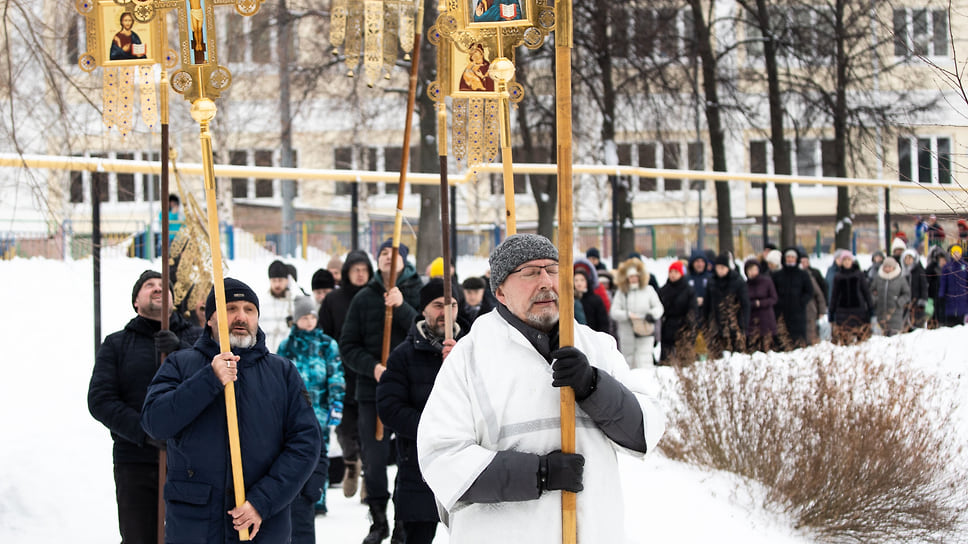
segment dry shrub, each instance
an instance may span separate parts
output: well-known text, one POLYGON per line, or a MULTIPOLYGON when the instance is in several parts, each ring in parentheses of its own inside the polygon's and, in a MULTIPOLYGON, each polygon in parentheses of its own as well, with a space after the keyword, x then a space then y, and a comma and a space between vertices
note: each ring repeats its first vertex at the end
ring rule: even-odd
POLYGON ((954 389, 937 375, 919 372, 903 361, 877 361, 870 352, 840 348, 834 351, 805 350, 785 361, 740 356, 675 368, 673 419, 660 447, 670 458, 738 474, 767 488, 764 505, 768 510, 784 512, 801 528, 828 542, 948 542, 955 538, 967 503, 954 411, 954 389))

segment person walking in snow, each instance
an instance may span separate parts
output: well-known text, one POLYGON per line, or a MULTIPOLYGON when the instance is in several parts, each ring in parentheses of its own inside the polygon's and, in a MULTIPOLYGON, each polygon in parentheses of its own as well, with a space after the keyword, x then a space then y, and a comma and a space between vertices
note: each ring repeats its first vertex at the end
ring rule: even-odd
POLYGON ((387 361, 387 368, 377 386, 377 408, 382 421, 395 432, 398 467, 393 496, 396 521, 403 521, 407 544, 431 544, 436 533, 439 518, 433 494, 422 476, 417 458, 417 440, 418 426, 423 410, 442 365, 458 340, 468 332, 470 325, 458 316, 457 290, 453 289, 449 307, 445 304, 443 279, 434 278, 420 289, 420 314, 412 325, 407 338, 392 351, 387 361), (453 322, 452 339, 446 339, 446 315, 449 311, 453 322))
POLYGON ((813 296, 813 286, 809 274, 801 269, 799 265, 800 257, 799 252, 794 248, 786 248, 783 253, 783 260, 781 269, 772 274, 772 279, 775 285, 778 301, 775 307, 775 312, 781 337, 786 349, 795 349, 807 345, 807 307, 813 296), (786 334, 784 338, 784 329, 786 334))
POLYGON ((574 346, 558 346, 558 250, 546 237, 520 233, 507 237, 490 255, 491 285, 500 304, 496 310, 480 317, 449 354, 438 375, 418 425, 417 444, 420 469, 435 496, 451 542, 466 544, 490 543, 497 539, 515 543, 544 544, 561 543, 561 490, 579 493, 577 517, 578 542, 625 542, 622 498, 616 448, 640 457, 655 447, 665 425, 656 403, 639 388, 611 337, 574 323, 574 346), (576 426, 576 453, 560 452, 560 387, 572 387, 584 424, 576 426))
POLYGON ((639 258, 629 258, 621 264, 617 272, 617 281, 618 289, 609 315, 617 324, 619 347, 631 369, 651 367, 654 363, 653 349, 655 345, 655 323, 662 317, 664 309, 658 294, 645 278, 649 277, 644 264, 639 258), (641 330, 643 326, 651 332, 641 330))
POLYGON ((97 351, 88 393, 88 407, 91 415, 109 429, 113 442, 113 457, 119 528, 123 544, 155 541, 158 528, 158 510, 159 448, 164 448, 164 443, 153 439, 140 427, 141 411, 148 385, 160 365, 160 354, 167 354, 190 347, 201 333, 201 329, 184 320, 174 311, 172 288, 163 286, 161 273, 147 269, 137 279, 132 290, 132 305, 137 315, 121 330, 107 336, 97 351), (162 296, 169 296, 169 329, 161 331, 162 296))
POLYGON ((943 268, 948 263, 947 254, 943 249, 936 247, 932 247, 929 252, 928 263, 925 269, 925 274, 928 286, 928 296, 929 300, 925 309, 926 316, 928 317, 928 328, 934 328, 944 324, 944 299, 939 296, 939 291, 943 268))
POLYGON ((698 316, 701 320, 705 314, 704 304, 708 282, 710 281, 712 274, 708 268, 708 264, 705 255, 700 251, 696 251, 689 258, 686 277, 688 284, 692 287, 697 298, 697 303, 699 310, 698 316))
POLYGON ((870 337, 871 329, 870 322, 874 315, 874 305, 865 274, 860 269, 851 253, 844 250, 840 257, 840 264, 832 284, 832 293, 828 307, 829 320, 832 325, 832 338, 836 343, 847 344, 863 341, 870 337))
POLYGON ((750 318, 750 305, 746 283, 740 274, 730 266, 731 260, 728 254, 724 253, 714 259, 714 275, 707 288, 707 300, 703 307, 705 316, 703 334, 706 339, 710 358, 714 359, 720 357, 723 351, 740 352, 745 351, 747 331, 750 318))
POLYGON ((876 318, 882 332, 886 336, 891 336, 904 331, 906 310, 911 299, 910 285, 907 278, 903 277, 900 267, 894 257, 887 257, 882 264, 871 287, 871 294, 874 301, 876 318))
POLYGON ((747 342, 747 350, 751 352, 758 351, 766 352, 774 349, 777 332, 776 316, 773 310, 778 298, 774 283, 769 274, 762 272, 763 266, 762 262, 750 257, 744 264, 744 271, 747 277, 747 289, 750 305, 750 317, 747 342))
POLYGON ((660 364, 691 364, 695 356, 695 341, 698 324, 698 307, 694 291, 684 276, 684 264, 677 260, 670 264, 666 283, 658 292, 663 309, 660 331, 661 342, 660 353, 660 364))
POLYGON ((963 324, 968 313, 968 266, 963 258, 961 246, 954 244, 949 247, 948 252, 951 258, 947 264, 942 268, 938 292, 939 298, 943 299, 944 305, 943 323, 947 326, 953 326, 963 324))
MULTIPOLYGON (((380 441, 375 438, 377 419, 375 388, 386 368, 381 364, 385 311, 388 306, 393 314, 390 343, 391 350, 405 340, 414 319, 418 315, 419 293, 422 283, 413 265, 406 260, 410 249, 401 243, 396 260, 392 262, 392 240, 388 239, 381 244, 378 256, 378 270, 369 283, 357 293, 350 305, 339 342, 343 363, 357 374, 356 398, 359 412, 359 428, 363 465, 363 482, 372 522, 369 532, 363 540, 364 544, 377 544, 390 535, 386 512, 390 496, 387 474, 387 466, 390 455, 390 433, 386 432, 380 441), (388 292, 384 286, 392 268, 396 268, 396 283, 388 292)), ((404 531, 402 522, 396 522, 393 527, 395 538, 402 542, 404 531)))
MULTIPOLYGON (((344 322, 352 299, 372 279, 373 271, 369 256, 363 251, 356 250, 348 253, 339 272, 338 288, 328 294, 320 305, 317 327, 334 340, 340 338, 344 322)), ((344 406, 342 419, 336 429, 337 440, 341 449, 345 468, 342 483, 344 497, 351 497, 357 492, 359 479, 362 469, 358 420, 358 407, 356 395, 357 374, 341 361, 345 384, 344 406)))
POLYGON ((902 256, 902 274, 908 280, 911 291, 911 299, 908 312, 910 328, 923 328, 925 324, 925 311, 928 298, 928 283, 925 271, 921 264, 919 255, 914 248, 908 248, 902 256))
POLYGON ((602 299, 594 292, 590 288, 590 284, 589 273, 585 268, 576 266, 574 270, 574 295, 576 299, 580 301, 585 319, 585 323, 594 330, 608 333, 610 329, 609 314, 602 299))
POLYGON ((166 506, 165 537, 168 543, 193 542, 223 543, 237 540, 237 532, 247 528, 250 538, 262 544, 288 544, 291 532, 290 505, 317 465, 320 455, 320 430, 313 410, 304 394, 305 386, 293 363, 268 351, 264 333, 259 326, 259 301, 254 291, 241 281, 225 277, 224 288, 231 351, 222 353, 217 339, 218 323, 214 288, 206 301, 207 328, 192 348, 170 354, 148 387, 141 419, 142 428, 153 438, 167 441, 168 467, 165 495, 166 506), (235 506, 233 475, 229 459, 229 438, 224 389, 228 383, 234 383, 246 500, 241 506, 235 506))
POLYGON ((326 491, 328 484, 329 427, 339 425, 342 416, 345 385, 341 360, 337 343, 317 327, 317 311, 315 301, 310 296, 299 296, 294 302, 294 323, 287 338, 280 344, 278 355, 289 359, 296 367, 305 384, 315 413, 322 430, 322 448, 320 465, 313 475, 319 474, 320 478, 310 478, 293 504, 293 544, 314 543, 314 513, 327 514, 326 491))
POLYGON ((293 301, 297 293, 290 284, 290 271, 287 265, 278 259, 269 264, 268 273, 270 285, 260 318, 266 335, 266 344, 270 352, 276 352, 281 341, 287 336, 290 326, 290 322, 293 310, 293 301))

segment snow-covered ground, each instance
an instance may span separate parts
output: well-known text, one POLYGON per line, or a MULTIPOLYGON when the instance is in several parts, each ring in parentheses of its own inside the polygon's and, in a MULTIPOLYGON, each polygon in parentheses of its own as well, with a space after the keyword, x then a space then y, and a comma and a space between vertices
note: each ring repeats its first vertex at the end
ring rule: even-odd
MULTIPOLYGON (((31 544, 69 539, 77 544, 118 542, 110 441, 108 431, 88 414, 86 397, 93 361, 93 326, 92 261, 17 260, 0 262, 0 298, 6 306, 3 321, 4 379, 0 381, 0 539, 7 544, 31 544)), ((705 471, 652 454, 642 461, 621 457, 622 488, 626 501, 626 521, 630 542, 788 544, 811 542, 810 535, 795 531, 788 519, 762 510, 760 498, 732 475, 705 471)), ((919 332, 896 339, 875 339, 879 349, 941 363, 953 379, 961 379, 961 369, 968 368, 968 350, 963 349, 964 327, 952 329, 919 332)), ((142 270, 159 267, 157 262, 112 257, 102 260, 102 334, 119 330, 134 315, 130 303, 131 287, 142 270)), ((360 542, 368 526, 366 510, 356 497, 346 500, 338 487, 329 491, 330 515, 316 518, 318 542, 346 544, 360 542)), ((268 290, 267 260, 228 263, 227 275, 247 281, 260 295, 268 290)), ((457 261, 462 277, 482 273, 487 263, 482 259, 468 258, 457 261)), ((294 260, 304 287, 323 260, 312 262, 294 260)), ((660 280, 664 281, 668 260, 653 264, 660 280)), ((448 543, 445 529, 439 529, 436 543, 448 543)), ((815 264, 824 271, 827 261, 815 264)))

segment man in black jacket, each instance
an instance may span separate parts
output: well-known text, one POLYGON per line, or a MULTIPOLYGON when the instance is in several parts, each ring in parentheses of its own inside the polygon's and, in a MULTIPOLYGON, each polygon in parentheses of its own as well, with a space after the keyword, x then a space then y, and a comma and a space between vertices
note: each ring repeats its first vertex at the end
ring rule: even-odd
POLYGON ((420 316, 412 326, 406 340, 393 350, 387 361, 387 368, 377 385, 377 409, 382 420, 396 435, 397 463, 398 469, 393 496, 396 520, 404 523, 407 544, 432 544, 439 519, 433 494, 421 475, 417 457, 417 430, 420 417, 443 361, 461 336, 467 333, 470 325, 458 316, 458 305, 453 287, 450 306, 445 305, 443 279, 433 278, 420 291, 420 316), (453 338, 446 339, 446 315, 449 310, 454 321, 453 338))
MULTIPOLYGON (((338 288, 328 294, 321 304, 318 313, 319 317, 317 327, 330 337, 336 339, 340 338, 349 307, 353 297, 372 279, 373 271, 369 256, 363 251, 355 250, 348 254, 341 268, 338 288)), ((360 442, 358 426, 358 406, 355 398, 357 375, 348 365, 343 364, 344 377, 346 386, 345 392, 343 418, 335 430, 342 453, 345 469, 342 481, 343 495, 350 498, 356 493, 362 466, 360 458, 360 442)))
POLYGON ((800 254, 796 248, 788 248, 784 251, 782 268, 771 275, 775 285, 778 301, 774 308, 778 324, 782 323, 781 328, 781 339, 785 344, 787 340, 782 334, 782 329, 784 325, 788 336, 788 349, 795 349, 807 345, 807 307, 814 294, 813 286, 809 273, 800 268, 800 254))
POLYGON ((161 332, 162 296, 169 296, 169 312, 174 309, 170 287, 164 290, 159 272, 145 270, 135 283, 132 293, 132 304, 137 314, 123 329, 108 336, 97 351, 88 396, 89 412, 110 430, 114 442, 113 453, 119 526, 123 544, 153 542, 157 534, 159 448, 164 444, 149 438, 140 425, 142 406, 148 386, 160 363, 160 353, 168 353, 191 346, 201 333, 201 327, 194 327, 175 313, 169 314, 169 330, 161 332))
MULTIPOLYGON (((376 440, 375 433, 377 419, 375 389, 385 368, 381 363, 385 310, 392 307, 391 350, 404 340, 414 319, 418 315, 419 293, 422 283, 414 267, 406 261, 409 249, 401 243, 395 264, 391 263, 392 247, 389 238, 381 245, 378 258, 379 269, 373 278, 353 299, 349 308, 339 341, 341 357, 345 366, 357 373, 356 397, 359 413, 359 429, 362 453, 366 499, 373 521, 363 544, 377 544, 388 536, 389 530, 386 515, 386 509, 390 496, 386 470, 390 449, 389 433, 385 433, 382 440, 376 440), (389 291, 385 288, 385 282, 391 270, 394 265, 397 272, 395 284, 389 291)), ((402 523, 394 526, 394 544, 403 532, 402 523)))

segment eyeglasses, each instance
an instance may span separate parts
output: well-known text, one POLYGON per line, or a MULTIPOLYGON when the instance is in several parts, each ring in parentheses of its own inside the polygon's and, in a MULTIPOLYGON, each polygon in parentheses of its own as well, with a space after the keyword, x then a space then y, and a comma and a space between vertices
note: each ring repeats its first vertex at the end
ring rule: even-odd
MULTIPOLYGON (((436 311, 443 311, 447 306, 443 303, 438 302, 434 302, 429 304, 430 308, 436 311)), ((450 308, 455 308, 459 305, 455 300, 450 303, 450 308)))
POLYGON ((530 265, 524 266, 513 271, 509 274, 520 274, 521 277, 525 279, 533 279, 539 276, 543 269, 549 276, 556 277, 559 273, 559 264, 556 263, 542 266, 536 265, 530 265))

